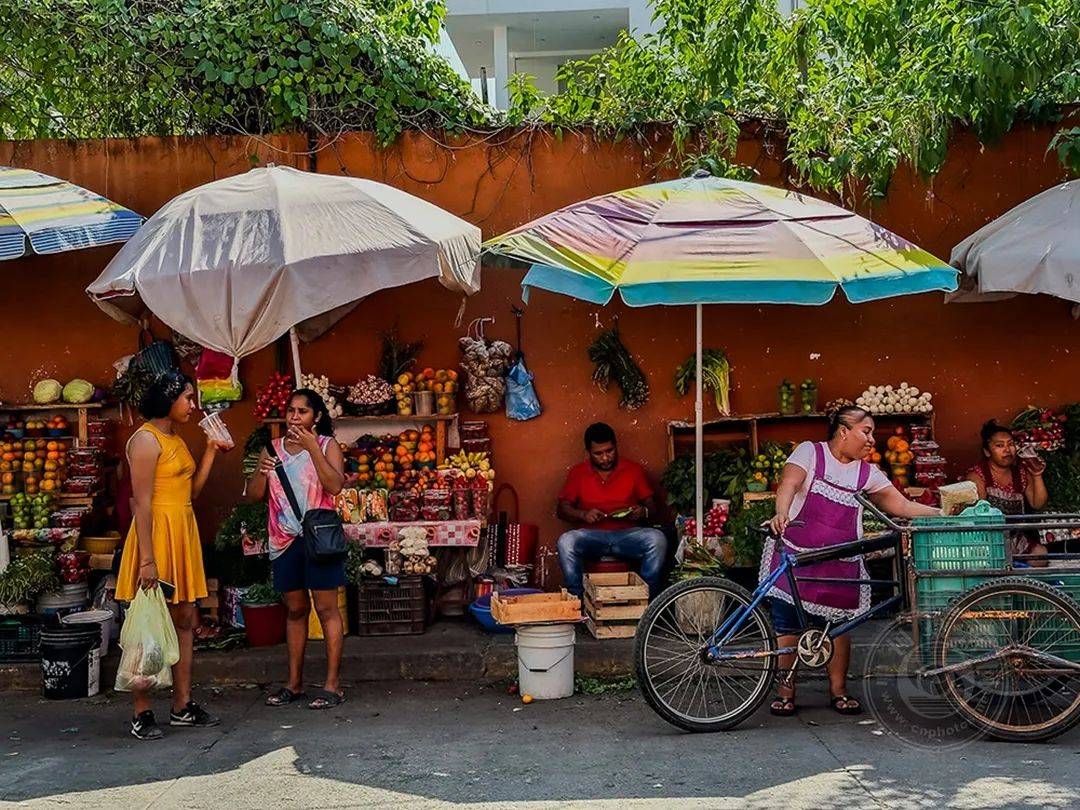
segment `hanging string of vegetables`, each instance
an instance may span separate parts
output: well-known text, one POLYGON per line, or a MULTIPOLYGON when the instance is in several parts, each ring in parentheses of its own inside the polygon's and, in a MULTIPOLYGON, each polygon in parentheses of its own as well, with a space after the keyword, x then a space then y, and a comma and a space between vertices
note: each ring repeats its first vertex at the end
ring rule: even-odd
POLYGON ((613 379, 623 393, 619 406, 627 410, 633 410, 645 405, 649 397, 649 388, 645 376, 621 341, 616 327, 600 334, 588 349, 588 357, 595 365, 593 380, 603 392, 607 390, 613 379))
MULTIPOLYGON (((718 349, 704 349, 702 355, 702 387, 714 391, 717 409, 721 415, 730 415, 730 364, 725 353, 718 349)), ((685 395, 695 383, 696 371, 696 356, 692 355, 677 368, 675 376, 675 387, 680 396, 685 395)))

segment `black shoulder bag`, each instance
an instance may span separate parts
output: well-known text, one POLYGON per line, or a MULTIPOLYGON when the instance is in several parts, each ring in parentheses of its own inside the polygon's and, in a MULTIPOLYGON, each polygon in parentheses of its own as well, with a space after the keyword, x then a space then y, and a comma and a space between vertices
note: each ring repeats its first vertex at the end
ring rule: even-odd
POLYGON ((301 535, 307 556, 317 562, 324 563, 336 562, 346 556, 348 540, 345 535, 341 519, 334 509, 317 508, 302 512, 283 466, 272 442, 267 442, 267 453, 277 460, 276 472, 285 494, 302 527, 301 535))

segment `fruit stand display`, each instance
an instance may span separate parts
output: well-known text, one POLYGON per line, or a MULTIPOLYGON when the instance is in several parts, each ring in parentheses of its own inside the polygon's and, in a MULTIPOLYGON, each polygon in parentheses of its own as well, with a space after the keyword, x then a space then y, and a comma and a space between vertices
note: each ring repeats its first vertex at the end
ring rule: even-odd
MULTIPOLYGON (((92 384, 77 379, 64 386, 53 380, 42 380, 33 387, 34 403, 0 403, 0 529, 7 530, 12 562, 0 576, 0 615, 0 660, 19 660, 35 656, 37 635, 30 631, 47 618, 84 609, 90 601, 91 566, 98 562, 96 556, 79 547, 83 534, 107 521, 109 493, 116 469, 108 457, 116 422, 106 417, 108 406, 100 401, 89 401, 98 393, 92 384)), ((112 554, 101 554, 103 568, 112 554)))
MULTIPOLYGON (((303 374, 300 385, 321 394, 331 411, 335 434, 345 459, 346 486, 334 501, 353 546, 347 566, 353 600, 359 600, 357 628, 363 634, 422 631, 425 621, 414 610, 398 617, 385 612, 394 605, 415 607, 418 582, 441 583, 449 569, 458 583, 473 578, 464 554, 452 555, 449 550, 475 551, 482 543, 495 476, 484 422, 458 427, 459 370, 416 366, 419 344, 404 344, 394 335, 385 335, 379 375, 363 375, 340 387, 323 375, 303 374), (396 589, 410 588, 410 598, 395 599, 396 589)), ((259 391, 255 407, 256 420, 271 438, 281 436, 291 379, 281 374, 272 376, 259 391)), ((253 439, 253 459, 264 439, 253 439)))

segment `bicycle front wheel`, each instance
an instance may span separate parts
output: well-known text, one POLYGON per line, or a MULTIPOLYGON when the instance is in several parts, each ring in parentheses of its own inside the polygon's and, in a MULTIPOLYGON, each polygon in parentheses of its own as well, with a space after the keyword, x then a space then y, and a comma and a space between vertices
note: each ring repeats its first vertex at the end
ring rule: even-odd
POLYGON ((770 619, 759 605, 748 611, 753 596, 745 589, 723 578, 705 577, 677 583, 660 594, 641 617, 635 637, 635 665, 638 683, 648 704, 667 722, 690 732, 710 732, 730 729, 755 712, 767 697, 777 668, 776 641, 770 619), (739 612, 745 614, 720 652, 742 656, 712 662, 707 654, 718 629, 739 612))
POLYGON ((1075 666, 1080 660, 1080 606, 1067 595, 1043 583, 1029 579, 1009 577, 979 585, 957 598, 945 615, 934 642, 935 664, 948 670, 940 676, 944 694, 954 708, 971 725, 993 738, 1016 742, 1031 742, 1050 739, 1080 723, 1080 672, 1075 666))

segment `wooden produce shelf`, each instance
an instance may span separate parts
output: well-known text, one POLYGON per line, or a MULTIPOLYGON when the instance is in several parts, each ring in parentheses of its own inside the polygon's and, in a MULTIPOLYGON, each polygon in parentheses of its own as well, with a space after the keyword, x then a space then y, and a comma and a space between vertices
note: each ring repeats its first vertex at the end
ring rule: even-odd
MULTIPOLYGON (((827 413, 818 412, 788 414, 773 412, 720 416, 702 422, 705 444, 736 444, 747 443, 751 452, 756 455, 760 449, 760 428, 767 425, 795 425, 827 421, 827 413)), ((695 440, 695 426, 693 421, 676 420, 668 422, 669 461, 680 455, 679 451, 687 446, 692 448, 695 440)), ((933 426, 934 414, 932 410, 930 413, 905 413, 872 415, 877 424, 916 424, 928 422, 933 426)))
MULTIPOLYGON (((48 493, 53 494, 56 498, 57 503, 61 506, 91 506, 101 493, 89 495, 58 493, 48 493)), ((8 502, 12 499, 13 495, 0 495, 0 502, 8 502)))
POLYGON ((74 410, 92 410, 104 408, 107 403, 96 402, 92 403, 76 404, 59 402, 50 404, 30 404, 8 403, 0 402, 0 412, 4 412, 8 413, 25 411, 74 410))
MULTIPOLYGON (((436 463, 441 465, 446 460, 448 432, 450 425, 458 421, 460 414, 450 414, 421 416, 415 415, 400 415, 394 414, 366 416, 342 416, 333 420, 336 425, 352 426, 363 425, 421 425, 427 423, 434 423, 436 436, 436 463)), ((280 426, 285 424, 285 420, 280 418, 262 420, 263 424, 270 425, 272 438, 279 438, 281 434, 280 426)))

